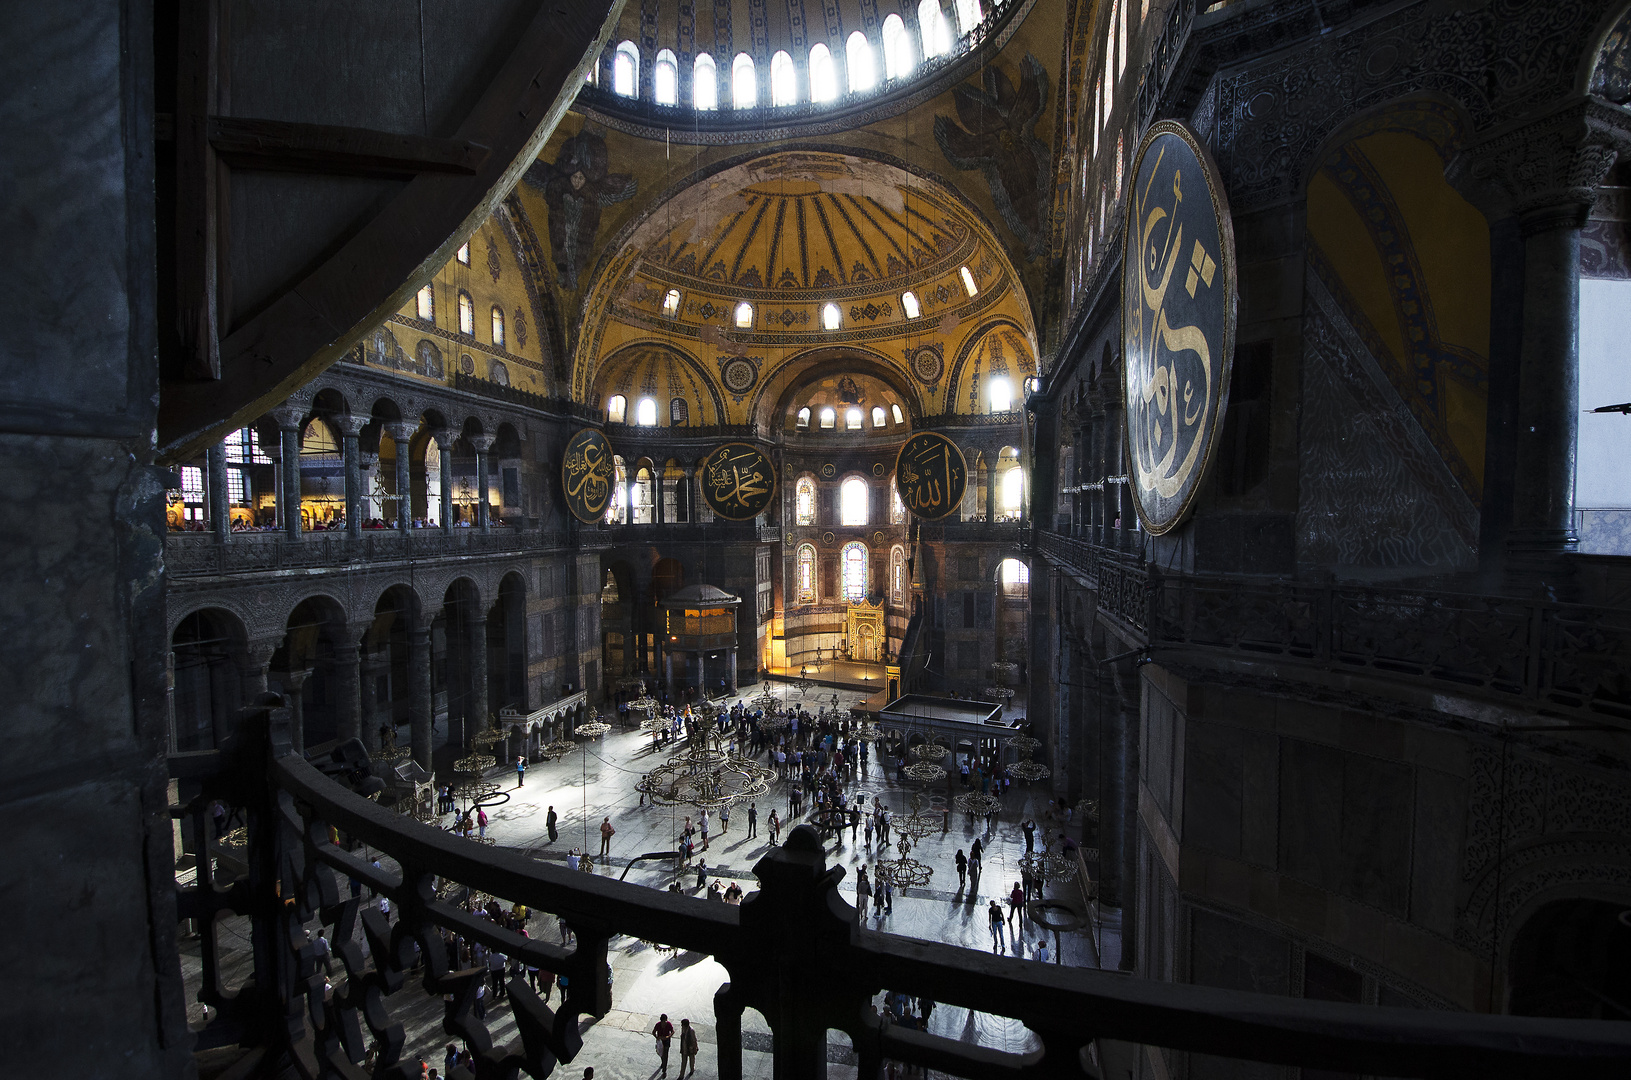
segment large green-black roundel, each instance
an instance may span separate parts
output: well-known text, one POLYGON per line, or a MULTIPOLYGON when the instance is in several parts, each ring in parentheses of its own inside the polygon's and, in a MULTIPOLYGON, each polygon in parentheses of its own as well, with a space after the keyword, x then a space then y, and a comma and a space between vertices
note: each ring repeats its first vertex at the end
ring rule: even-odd
POLYGON ((1230 210, 1213 162, 1190 130, 1179 121, 1162 121, 1150 126, 1135 157, 1127 213, 1123 268, 1123 340, 1125 375, 1125 420, 1131 485, 1142 526, 1153 535, 1171 531, 1187 516, 1218 443, 1227 402, 1236 320, 1236 267, 1230 210))
POLYGON ((772 462, 762 451, 748 443, 734 442, 722 445, 712 450, 704 460, 700 478, 703 497, 717 516, 729 520, 749 520, 764 512, 770 507, 776 486, 776 473, 772 462))
POLYGON ((576 518, 587 523, 603 522, 610 501, 614 474, 614 455, 611 445, 599 429, 582 429, 568 442, 562 461, 562 488, 569 510, 576 518))
POLYGON ((936 432, 918 432, 909 438, 898 454, 895 472, 895 485, 905 507, 917 517, 928 520, 938 520, 959 509, 966 489, 967 477, 966 461, 960 449, 952 441, 936 432))

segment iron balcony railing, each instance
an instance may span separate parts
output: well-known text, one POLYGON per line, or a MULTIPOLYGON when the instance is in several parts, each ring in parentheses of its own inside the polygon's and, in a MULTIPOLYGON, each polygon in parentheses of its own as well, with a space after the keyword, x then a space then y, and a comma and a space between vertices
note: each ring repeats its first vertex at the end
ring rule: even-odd
POLYGON ((720 1078, 742 1080, 742 1011, 756 1008, 771 1028, 776 1077, 797 1080, 825 1077, 828 1029, 849 1034, 862 1080, 879 1080, 886 1058, 981 1080, 1098 1077, 1106 1054, 1129 1043, 1273 1063, 1389 1076, 1618 1078, 1631 1074, 1631 1024, 1538 1019, 1341 1004, 1145 980, 1093 969, 1048 965, 861 929, 814 827, 800 826, 753 868, 760 888, 735 907, 544 864, 413 821, 350 790, 330 775, 363 776, 367 761, 315 764, 289 752, 287 711, 261 708, 222 750, 171 760, 197 836, 215 848, 209 800, 224 798, 247 812, 241 873, 219 881, 216 860, 200 859, 198 883, 178 891, 179 916, 198 920, 203 962, 202 1000, 216 1011, 198 1038, 200 1048, 236 1043, 254 1048, 268 1076, 287 1066, 304 1078, 364 1077, 360 1062, 374 1048, 373 1077, 417 1078, 417 1062, 404 1060, 404 1028, 392 1015, 408 994, 446 998, 444 1029, 475 1053, 477 1077, 547 1076, 581 1050, 580 1016, 602 1017, 612 1008, 607 943, 620 934, 714 956, 730 976, 714 996, 720 1078), (500 1046, 475 1014, 475 992, 485 968, 456 969, 441 936, 444 929, 569 978, 561 1008, 551 1010, 518 977, 507 984, 519 1038, 500 1046), (882 1023, 871 1002, 885 988, 1019 1020, 1040 1038, 1041 1050, 1019 1056, 882 1023), (450 902, 458 886, 559 916, 576 937, 571 948, 513 933, 450 902), (229 911, 250 915, 254 971, 239 992, 225 990, 216 916, 229 911), (395 922, 341 886, 347 877, 389 898, 395 922), (339 962, 328 994, 315 939, 320 927, 339 962), (360 844, 395 861, 401 872, 384 871, 344 845, 360 844))
POLYGON ((293 540, 279 533, 238 533, 222 544, 208 534, 171 533, 166 539, 166 569, 171 576, 189 577, 345 566, 356 563, 390 563, 399 561, 554 550, 567 545, 569 534, 500 527, 486 533, 474 528, 409 530, 406 534, 395 530, 368 530, 354 538, 343 532, 306 533, 293 540))

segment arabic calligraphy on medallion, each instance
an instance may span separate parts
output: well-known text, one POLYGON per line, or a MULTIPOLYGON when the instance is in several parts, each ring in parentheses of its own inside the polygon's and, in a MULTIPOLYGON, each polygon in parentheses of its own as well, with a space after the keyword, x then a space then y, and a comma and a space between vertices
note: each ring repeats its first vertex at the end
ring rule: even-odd
POLYGON ((776 474, 771 460, 757 448, 747 443, 735 442, 722 445, 712 450, 704 460, 701 472, 702 495, 717 516, 730 520, 746 520, 754 518, 769 508, 776 486, 776 474))
POLYGON ((562 463, 562 489, 570 512, 580 520, 589 523, 598 523, 604 519, 611 495, 614 471, 614 455, 610 443, 598 429, 582 429, 567 444, 562 463))
POLYGON ((935 432, 920 432, 913 435, 902 448, 898 456, 895 471, 895 485, 904 505, 914 515, 927 520, 935 520, 945 517, 960 507, 967 485, 967 465, 961 450, 951 440, 935 432))
POLYGON ((1126 432, 1135 502, 1144 528, 1155 535, 1171 531, 1187 516, 1218 442, 1227 401, 1235 329, 1236 273, 1232 225, 1226 198, 1211 158, 1184 124, 1163 120, 1151 126, 1136 155, 1127 214, 1123 285, 1123 329, 1126 432))

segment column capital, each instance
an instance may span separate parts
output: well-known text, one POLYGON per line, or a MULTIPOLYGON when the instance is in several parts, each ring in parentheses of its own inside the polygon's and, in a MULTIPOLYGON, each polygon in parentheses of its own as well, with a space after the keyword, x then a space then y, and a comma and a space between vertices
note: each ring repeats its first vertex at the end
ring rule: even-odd
POLYGON ((344 437, 355 438, 370 421, 370 417, 347 414, 342 414, 331 418, 331 421, 344 437))
POLYGON ((281 431, 299 431, 303 425, 307 410, 305 406, 294 403, 287 403, 269 410, 268 414, 272 417, 281 431))
POLYGON ((409 421, 393 421, 382 425, 387 434, 396 442, 404 442, 410 439, 418 429, 418 423, 409 421))
POLYGON ((1561 227, 1580 227, 1597 196, 1597 187, 1619 155, 1631 149, 1631 115, 1594 97, 1577 97, 1565 101, 1542 113, 1498 127, 1477 142, 1461 151, 1445 170, 1448 181, 1491 220, 1516 215, 1525 219, 1525 232, 1561 227))
POLYGON ((430 437, 435 441, 439 449, 443 451, 451 451, 455 442, 459 437, 458 433, 448 428, 432 428, 429 432, 430 437))
POLYGON ((496 436, 485 434, 465 436, 466 441, 470 443, 477 453, 484 454, 490 450, 496 440, 496 436))

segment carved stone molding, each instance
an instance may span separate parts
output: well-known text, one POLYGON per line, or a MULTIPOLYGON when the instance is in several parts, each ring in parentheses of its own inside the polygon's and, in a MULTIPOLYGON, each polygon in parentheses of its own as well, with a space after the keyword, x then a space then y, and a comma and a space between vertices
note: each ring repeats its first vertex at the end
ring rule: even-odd
POLYGON ((1492 220, 1516 214, 1525 218, 1525 231, 1570 225, 1580 228, 1597 197, 1598 186, 1619 155, 1631 149, 1631 111, 1596 99, 1582 97, 1566 101, 1542 114, 1500 127, 1460 153, 1447 168, 1447 179, 1492 220))

